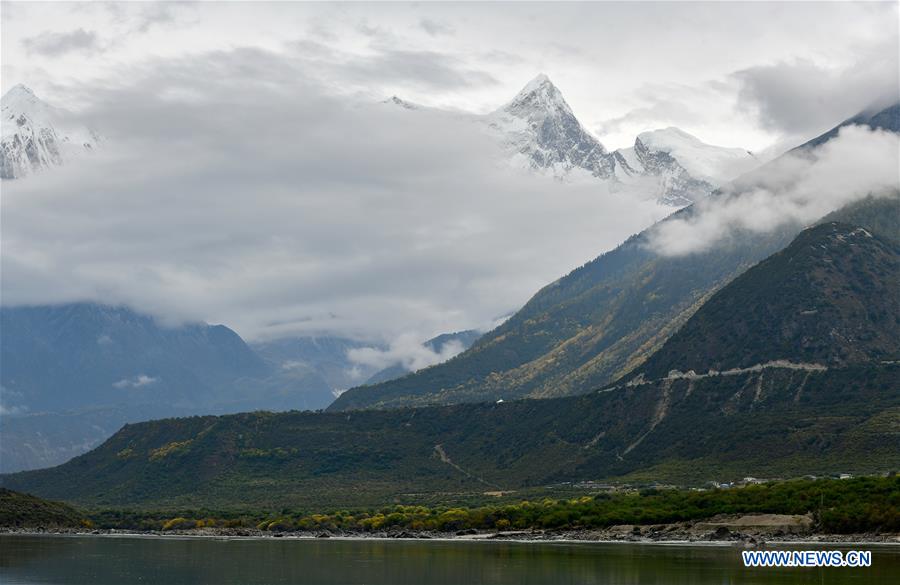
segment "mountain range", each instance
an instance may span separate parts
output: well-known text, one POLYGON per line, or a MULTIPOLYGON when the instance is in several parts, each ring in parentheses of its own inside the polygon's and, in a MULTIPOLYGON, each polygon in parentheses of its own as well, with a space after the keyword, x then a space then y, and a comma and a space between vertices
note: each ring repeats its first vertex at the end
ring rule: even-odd
MULTIPOLYGON (((423 346, 438 356, 454 355, 469 348, 484 332, 476 330, 465 330, 457 332, 441 334, 426 341, 423 346)), ((373 374, 366 380, 365 385, 375 384, 402 377, 413 372, 408 366, 400 361, 373 374)))
MULTIPOLYGON (((152 317, 127 308, 86 303, 0 308, 0 387, 0 473, 57 465, 98 445, 124 424, 165 417, 253 410, 316 410, 329 406, 336 393, 373 376, 382 381, 409 373, 400 362, 383 369, 353 362, 347 353, 354 348, 388 349, 380 344, 337 337, 299 337, 249 344, 227 326, 200 323, 166 326, 152 317)), ((438 355, 445 343, 456 343, 464 350, 478 334, 472 331, 438 336, 424 344, 438 355)))
MULTIPOLYGON (((562 482, 601 481, 668 481, 692 484, 740 478, 889 472, 900 464, 896 429, 900 414, 898 302, 881 295, 900 280, 900 243, 878 234, 879 221, 866 226, 829 220, 801 232, 787 247, 720 288, 638 372, 580 397, 335 413, 256 413, 161 420, 126 426, 103 445, 57 468, 2 476, 3 486, 83 505, 156 507, 347 506, 380 503, 428 493, 506 491, 562 482), (828 316, 835 335, 805 321, 813 310, 828 316), (845 352, 847 331, 853 334, 852 353, 845 352), (731 334, 731 322, 739 323, 741 336, 731 334), (862 320, 857 307, 872 307, 862 320), (691 343, 697 338, 709 344, 700 349, 691 343), (786 291, 804 291, 788 298, 786 291)), ((868 212, 857 206, 838 213, 848 218, 866 217, 868 212)), ((895 212, 899 201, 889 200, 895 212)))
MULTIPOLYGON (((611 152, 581 124, 559 90, 546 75, 541 74, 527 84, 509 103, 484 116, 465 114, 460 117, 476 122, 495 138, 512 165, 567 181, 593 179, 601 181, 613 190, 629 189, 646 198, 655 198, 662 204, 680 207, 706 196, 723 183, 759 165, 760 161, 746 150, 708 145, 682 130, 670 128, 641 133, 632 147, 611 152)), ((16 85, 2 97, 2 147, 0 151, 0 179, 20 179, 49 168, 65 164, 103 145, 103 140, 97 132, 87 127, 71 112, 49 105, 23 85, 16 85)), ((393 96, 387 103, 410 110, 411 115, 422 114, 427 110, 393 96)))
POLYGON ((306 368, 284 369, 275 367, 259 356, 235 332, 225 326, 196 323, 171 327, 126 307, 114 307, 90 303, 0 308, 0 365, 0 408, 0 469, 6 471, 56 465, 99 444, 126 423, 157 417, 258 409, 325 408, 334 398, 329 383, 306 368))
MULTIPOLYGON (((0 470, 8 471, 57 464, 98 444, 122 424, 157 416, 171 416, 202 412, 233 412, 242 408, 325 408, 337 393, 360 383, 376 384, 409 374, 408 368, 399 362, 380 370, 349 360, 347 351, 363 347, 388 348, 339 337, 306 337, 277 339, 248 346, 227 328, 207 329, 206 324, 179 328, 160 327, 152 318, 127 308, 85 304, 50 307, 4 308, 2 395, 3 443, 0 470), (226 348, 215 335, 237 338, 235 347, 226 348), (117 332, 113 335, 96 330, 101 323, 117 332), (194 346, 183 352, 185 339, 193 339, 194 346), (231 359, 236 346, 241 359, 231 359), (58 363, 54 355, 68 356, 58 363)), ((651 172, 683 177, 683 171, 672 171, 677 157, 706 150, 704 156, 716 160, 718 150, 673 129, 642 135, 635 144, 650 144, 636 153, 616 154, 631 161, 627 171, 578 121, 559 91, 546 76, 539 76, 507 105, 478 121, 487 131, 498 135, 513 164, 527 152, 530 169, 570 179, 592 167, 590 178, 618 184, 621 179, 600 170, 604 167, 618 171, 624 182, 651 172)), ((3 179, 21 178, 73 161, 104 144, 98 133, 82 126, 75 115, 42 102, 30 89, 17 85, 3 97, 3 179)), ((480 334, 462 331, 451 339, 465 350, 480 334)), ((439 355, 449 338, 437 337, 424 345, 439 355)), ((693 164, 697 169, 710 166, 699 158, 693 164)), ((395 103, 416 111, 417 107, 395 99, 395 103)), ((712 188, 704 183, 703 193, 712 188)))
MULTIPOLYGON (((658 349, 717 290, 761 260, 785 247, 804 226, 789 222, 781 228, 763 233, 742 232, 703 252, 679 256, 661 256, 649 246, 659 226, 655 225, 537 292, 518 312, 496 329, 483 336, 470 349, 451 360, 403 378, 371 386, 351 389, 341 395, 329 408, 335 410, 378 408, 519 398, 543 398, 576 394, 607 384, 633 370, 658 349)), ((897 106, 884 110, 879 128, 900 133, 900 119, 897 106)), ((767 164, 738 179, 748 184, 767 173, 767 164)), ((693 206, 670 215, 663 223, 691 217, 693 206)), ((897 223, 891 208, 884 210, 889 225, 897 223)), ((836 129, 826 134, 835 137, 836 129)))
MULTIPOLYGON (((818 378, 820 370, 808 370, 814 386, 830 393, 834 379, 860 371, 880 385, 893 370, 876 360, 890 356, 894 338, 874 325, 897 308, 889 303, 873 303, 881 312, 866 314, 862 301, 818 308, 825 297, 804 297, 822 275, 809 273, 806 280, 790 282, 797 297, 810 301, 782 335, 781 350, 799 344, 813 352, 805 357, 747 352, 735 339, 722 340, 729 329, 721 308, 711 318, 707 305, 754 265, 785 248, 804 226, 790 225, 767 234, 742 233, 708 252, 680 257, 661 256, 649 248, 653 227, 542 289, 504 324, 483 336, 470 331, 436 338, 426 344, 436 354, 449 341, 472 347, 448 361, 410 374, 399 363, 384 369, 356 369, 347 351, 373 345, 336 337, 285 339, 247 345, 228 327, 192 324, 172 329, 128 308, 87 304, 2 309, 2 433, 0 467, 7 471, 57 464, 96 446, 123 424, 163 417, 226 413, 257 409, 316 409, 325 407, 339 390, 363 380, 367 384, 342 393, 330 410, 399 408, 588 394, 611 383, 643 388, 646 380, 667 380, 668 370, 742 370, 736 375, 699 384, 751 383, 754 366, 791 358, 845 373, 818 378), (848 343, 822 342, 817 311, 862 329, 835 330, 848 343), (697 364, 684 357, 711 342, 721 345, 721 356, 701 355, 697 364), (802 361, 823 356, 814 352, 821 342, 839 361, 802 361), (698 327, 692 316, 716 322, 698 327), (851 355, 862 339, 861 357, 851 355)), ((653 196, 677 206, 711 194, 728 176, 759 164, 748 152, 708 146, 675 128, 641 134, 631 149, 609 152, 578 121, 556 87, 542 75, 499 111, 476 119, 508 149, 511 163, 564 180, 594 180, 627 187, 629 181, 649 180, 653 196)), ((896 241, 899 223, 896 199, 869 199, 827 220, 847 223, 879 240, 896 241)), ((353 442, 370 440, 356 432, 339 439, 329 423, 339 418, 301 418, 322 431, 322 443, 309 443, 319 455, 338 464, 357 449, 353 442)), ((880 263, 871 272, 833 281, 835 289, 852 300, 862 285, 891 291, 880 263)), ((900 133, 900 108, 859 115, 836 127, 868 121, 876 127, 900 133)), ((383 440, 400 440, 386 430, 400 421, 391 413, 352 414, 385 426, 383 440)), ((456 457, 450 470, 434 444, 427 453, 439 459, 435 472, 459 483, 456 457)), ((466 427, 453 413, 482 412, 461 407, 427 411, 466 427)), ((753 320, 753 313, 744 315, 740 331, 749 333, 771 321, 753 320)), ((547 401, 547 413, 564 411, 574 401, 547 401)), ((806 144, 811 150, 837 134, 837 128, 806 144)), ((379 469, 393 469, 388 463, 403 456, 392 451, 387 461, 376 460, 379 469)), ((522 441, 518 426, 498 440, 522 441)), ((674 222, 695 212, 687 207, 667 219, 674 222)), ((792 367, 775 367, 773 376, 794 375, 792 367)), ((413 116, 420 107, 393 99, 413 116)), ((632 473, 625 468, 610 468, 609 474, 632 473)), ((61 163, 29 167, 28 173, 61 163)), ((164 420, 160 427, 168 437, 171 429, 164 420)), ((22 135, 11 143, 25 149, 22 135)), ((766 173, 765 164, 750 173, 766 173)), ((419 485, 412 474, 409 488, 419 485)), ((372 462, 358 453, 355 460, 372 462)))
MULTIPOLYGON (((706 144, 684 131, 673 127, 641 133, 630 148, 608 151, 601 142, 582 125, 560 91, 546 75, 542 74, 532 80, 509 102, 487 115, 456 115, 463 119, 483 125, 498 142, 512 165, 565 181, 598 181, 608 186, 612 192, 627 190, 665 205, 681 207, 707 196, 722 184, 760 165, 761 161, 745 149, 721 147, 706 144)), ((410 110, 411 115, 433 111, 395 97, 386 102, 410 110)))

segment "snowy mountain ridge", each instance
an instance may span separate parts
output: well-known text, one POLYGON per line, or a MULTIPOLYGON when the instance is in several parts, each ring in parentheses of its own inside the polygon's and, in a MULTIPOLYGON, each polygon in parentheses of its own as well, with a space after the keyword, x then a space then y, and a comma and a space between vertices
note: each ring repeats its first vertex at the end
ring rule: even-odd
MULTIPOLYGON (((486 125, 507 153, 511 165, 565 181, 598 180, 607 183, 612 191, 636 187, 662 204, 680 207, 706 196, 721 185, 762 164, 753 154, 743 149, 709 145, 684 131, 673 127, 641 133, 632 147, 610 151, 580 123, 560 91, 544 73, 532 80, 510 101, 495 111, 483 116, 469 115, 472 120, 486 125)), ((408 109, 430 110, 395 97, 386 101, 408 109)))
POLYGON ((51 106, 37 97, 31 89, 21 84, 13 87, 0 99, 0 125, 2 129, 2 140, 0 144, 0 176, 3 180, 22 178, 51 167, 65 164, 71 160, 95 149, 102 139, 98 134, 83 126, 73 122, 71 114, 65 110, 51 106))
MULTIPOLYGON (((633 147, 610 151, 582 125, 560 91, 544 73, 531 80, 511 101, 485 116, 419 106, 395 96, 383 101, 388 105, 420 114, 448 114, 459 120, 484 127, 505 152, 510 165, 565 181, 603 181, 613 191, 632 189, 663 204, 680 207, 706 196, 722 184, 758 166, 761 161, 743 149, 712 146, 675 127, 640 133, 633 147)), ((2 97, 2 144, 0 148, 0 178, 7 179, 21 178, 52 167, 62 165, 96 148, 103 141, 97 133, 74 122, 70 112, 48 105, 24 85, 17 85, 2 97)))
POLYGON ((530 82, 508 103, 486 117, 489 127, 498 134, 503 144, 521 165, 548 172, 558 178, 563 178, 576 169, 581 169, 598 178, 605 179, 612 177, 613 165, 605 147, 582 126, 559 91, 546 75, 541 74, 530 82))
POLYGON ((762 163, 752 153, 744 149, 714 146, 704 143, 692 135, 675 127, 640 133, 636 139, 649 150, 668 153, 674 158, 695 178, 717 184, 721 184, 750 170, 762 163))

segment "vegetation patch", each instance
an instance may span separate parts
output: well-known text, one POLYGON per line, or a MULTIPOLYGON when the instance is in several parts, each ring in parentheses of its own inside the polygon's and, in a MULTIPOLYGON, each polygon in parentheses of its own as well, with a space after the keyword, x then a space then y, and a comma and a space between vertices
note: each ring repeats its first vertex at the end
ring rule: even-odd
POLYGON ((0 527, 9 528, 59 528, 90 527, 91 523, 83 514, 72 507, 63 503, 44 500, 31 495, 0 488, 0 527))
POLYGON ((193 441, 194 440, 184 440, 186 441, 175 442, 171 442, 161 447, 150 451, 149 459, 152 461, 156 461, 173 455, 178 455, 185 454, 188 450, 193 441))
POLYGON ((900 476, 845 479, 793 480, 734 488, 701 490, 648 488, 643 490, 606 492, 563 499, 550 498, 465 507, 459 506, 393 504, 377 508, 335 510, 325 513, 283 509, 273 513, 247 511, 218 513, 207 510, 181 511, 174 517, 154 512, 100 510, 90 515, 97 526, 104 528, 167 530, 210 527, 231 528, 255 528, 262 531, 281 532, 289 531, 347 533, 378 533, 390 530, 453 532, 464 530, 599 529, 617 525, 648 525, 704 520, 723 514, 760 514, 813 515, 816 531, 827 534, 900 533, 900 476))

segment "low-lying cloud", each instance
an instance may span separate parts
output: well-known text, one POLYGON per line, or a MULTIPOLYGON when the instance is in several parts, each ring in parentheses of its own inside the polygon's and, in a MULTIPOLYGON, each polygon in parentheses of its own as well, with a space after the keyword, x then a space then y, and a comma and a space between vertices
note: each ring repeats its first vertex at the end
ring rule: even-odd
POLYGON ((665 216, 667 209, 624 193, 609 193, 602 184, 565 184, 504 168, 498 161, 498 146, 470 119, 338 96, 303 68, 303 62, 259 50, 236 50, 138 66, 107 83, 68 88, 79 102, 96 104, 83 119, 107 138, 104 148, 74 164, 2 186, 2 300, 5 305, 57 303, 86 300, 128 305, 171 321, 198 320, 228 324, 250 340, 325 332, 374 339, 414 334, 418 342, 442 332, 480 327, 520 306, 542 286, 665 216))
POLYGON ((93 52, 100 49, 99 39, 96 32, 80 28, 66 32, 54 32, 48 31, 22 40, 22 44, 28 53, 56 57, 72 52, 79 51, 93 52))
POLYGON ((884 107, 895 102, 900 94, 900 74, 898 70, 897 55, 900 49, 896 35, 867 49, 852 64, 845 67, 823 66, 807 60, 799 60, 751 67, 735 72, 732 77, 741 85, 738 95, 739 108, 755 114, 763 127, 786 136, 806 137, 816 135, 870 107, 884 107))
POLYGON ((379 370, 399 364, 407 371, 415 371, 450 359, 464 350, 463 344, 457 340, 451 340, 443 344, 436 351, 422 344, 416 335, 410 334, 403 334, 391 341, 388 349, 384 350, 371 347, 348 349, 348 357, 352 363, 373 367, 379 370))
POLYGON ((113 387, 119 389, 138 388, 152 384, 158 381, 158 378, 152 377, 144 374, 140 374, 130 378, 122 379, 112 384, 113 387))
POLYGON ((843 127, 838 136, 813 151, 794 151, 749 174, 723 189, 723 193, 696 204, 694 212, 684 218, 665 221, 652 231, 650 247, 662 255, 681 255, 704 251, 720 243, 736 231, 768 232, 790 224, 807 225, 845 205, 869 196, 896 196, 900 185, 900 139, 897 134, 860 126, 843 127))

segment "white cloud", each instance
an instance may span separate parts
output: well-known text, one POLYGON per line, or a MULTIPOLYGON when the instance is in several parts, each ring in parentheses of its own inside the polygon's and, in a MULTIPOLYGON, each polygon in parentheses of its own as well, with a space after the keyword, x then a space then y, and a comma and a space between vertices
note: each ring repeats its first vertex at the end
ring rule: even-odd
POLYGON ((0 385, 0 416, 13 416, 25 414, 29 411, 28 407, 16 404, 13 402, 21 402, 23 397, 21 392, 12 390, 0 385))
POLYGON ((38 54, 53 57, 57 57, 72 52, 93 52, 100 49, 99 39, 95 31, 87 31, 82 28, 61 33, 48 31, 43 32, 35 36, 22 39, 22 45, 29 54, 38 54))
POLYGON ((68 302, 87 299, 132 306, 173 321, 195 319, 228 324, 250 339, 319 332, 388 339, 409 333, 421 340, 442 332, 477 327, 522 305, 539 288, 661 218, 668 209, 621 193, 610 194, 600 183, 568 185, 502 167, 496 143, 467 119, 341 97, 309 78, 305 63, 266 51, 247 49, 149 64, 105 85, 80 87, 95 105, 84 118, 108 139, 105 149, 72 165, 3 186, 2 291, 4 304, 68 302))
POLYGON ((464 348, 461 342, 457 340, 451 340, 445 343, 440 347, 440 351, 435 351, 423 345, 416 335, 410 334, 403 334, 393 340, 388 349, 384 350, 369 347, 363 348, 355 348, 348 350, 348 357, 353 363, 372 367, 380 370, 398 364, 402 365, 407 371, 415 371, 447 360, 462 352, 464 348))
POLYGON ((137 388, 152 384, 158 381, 158 378, 148 376, 144 374, 140 374, 130 378, 120 380, 112 384, 112 386, 118 389, 133 388, 137 388))
POLYGON ((767 232, 792 223, 808 224, 845 205, 870 195, 895 196, 900 186, 900 139, 897 134, 858 126, 849 126, 841 129, 839 135, 812 152, 797 152, 787 155, 748 175, 723 189, 724 193, 696 205, 695 212, 685 218, 663 222, 653 231, 650 246, 659 253, 666 255, 681 255, 704 251, 724 240, 737 230, 767 232))
MULTIPOLYGON (((740 88, 733 74, 783 62, 808 62, 829 71, 859 71, 874 54, 897 69, 897 2, 615 2, 569 3, 537 2, 505 3, 243 3, 239 2, 163 3, 3 3, 3 89, 20 82, 61 101, 67 99, 63 86, 74 80, 100 80, 121 74, 118 67, 141 67, 149 55, 178 58, 241 47, 290 52, 298 46, 316 50, 300 53, 311 61, 320 60, 317 69, 335 89, 385 96, 396 94, 415 103, 484 111, 506 100, 539 71, 549 73, 588 128, 609 127, 610 132, 600 137, 608 147, 630 146, 636 134, 656 126, 678 126, 712 143, 741 146, 756 151, 783 137, 779 126, 763 126, 756 114, 758 102, 735 112, 740 88), (100 31, 109 49, 85 59, 77 51, 59 55, 29 54, 20 41, 43 34, 66 34, 77 28, 100 31)), ((865 95, 879 79, 867 75, 853 78, 855 86, 827 85, 838 92, 819 96, 823 101, 844 104, 843 94, 865 95)), ((809 109, 817 123, 830 123, 829 110, 814 104, 809 109)))
POLYGON ((879 109, 895 103, 900 97, 900 68, 897 61, 900 51, 897 36, 871 47, 854 62, 841 67, 821 65, 809 60, 800 60, 752 67, 736 72, 733 77, 741 84, 738 98, 739 106, 757 117, 764 128, 795 138, 797 143, 828 130, 843 121, 870 107, 879 109))
POLYGON ((28 407, 14 406, 7 406, 1 403, 0 404, 0 415, 8 416, 12 416, 24 414, 28 411, 28 407))

